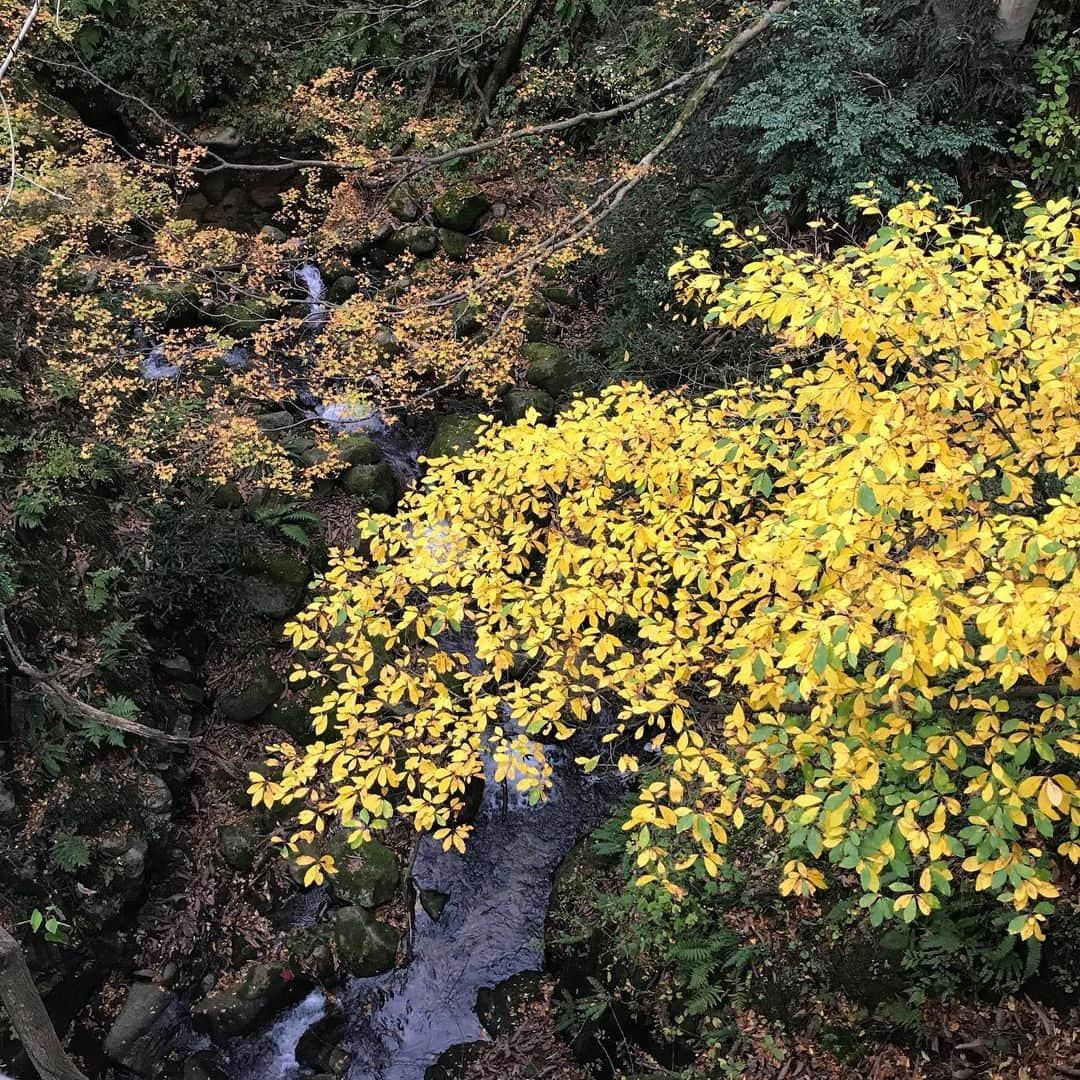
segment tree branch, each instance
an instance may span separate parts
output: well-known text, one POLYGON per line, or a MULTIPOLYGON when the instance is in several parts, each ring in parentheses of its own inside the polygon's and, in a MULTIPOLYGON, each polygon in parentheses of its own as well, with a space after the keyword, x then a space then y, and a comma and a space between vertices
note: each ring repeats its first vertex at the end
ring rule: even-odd
POLYGON ((199 742, 198 738, 175 735, 104 711, 85 702, 44 672, 32 665, 25 657, 12 636, 2 609, 0 609, 0 634, 15 668, 65 709, 93 722, 144 738, 176 745, 190 746, 199 742))
POLYGON ((18 33, 6 53, 0 65, 0 80, 2 80, 15 57, 21 45, 25 39, 38 15, 41 7, 41 0, 34 0, 18 33))

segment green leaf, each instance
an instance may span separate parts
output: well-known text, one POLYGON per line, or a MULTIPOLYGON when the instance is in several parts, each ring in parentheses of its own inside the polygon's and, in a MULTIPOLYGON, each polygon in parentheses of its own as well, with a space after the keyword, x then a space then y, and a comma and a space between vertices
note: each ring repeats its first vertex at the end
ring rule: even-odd
POLYGON ((872 488, 868 484, 862 483, 859 488, 857 500, 859 508, 865 512, 872 515, 877 515, 880 511, 881 507, 872 488))

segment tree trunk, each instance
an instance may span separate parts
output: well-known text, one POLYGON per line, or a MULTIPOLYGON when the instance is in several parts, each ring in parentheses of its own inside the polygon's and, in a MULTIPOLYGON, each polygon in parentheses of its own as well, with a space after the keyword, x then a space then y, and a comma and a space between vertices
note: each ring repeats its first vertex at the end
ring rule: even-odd
POLYGON ((542 0, 524 0, 524 6, 517 25, 503 46, 486 80, 479 100, 473 137, 478 138, 481 132, 488 126, 490 111, 499 92, 517 66, 530 28, 540 8, 542 0))
POLYGON ((1031 22, 1038 6, 1039 0, 998 0, 997 10, 998 24, 994 39, 1000 44, 1013 47, 1019 47, 1025 39, 1031 22))
POLYGON ((41 1080, 87 1080, 84 1074, 72 1063, 59 1039, 40 995, 33 980, 19 943, 0 926, 0 999, 16 1034, 41 1080))

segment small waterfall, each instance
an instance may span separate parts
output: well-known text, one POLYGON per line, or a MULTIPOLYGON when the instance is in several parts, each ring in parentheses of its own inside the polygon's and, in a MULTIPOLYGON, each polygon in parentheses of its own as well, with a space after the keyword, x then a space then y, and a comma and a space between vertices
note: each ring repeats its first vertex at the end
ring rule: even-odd
POLYGON ((177 365, 166 360, 164 350, 159 346, 155 346, 141 362, 141 371, 144 378, 148 381, 156 381, 171 380, 179 377, 181 368, 177 365))
POLYGON ((326 286, 320 271, 313 263, 305 263, 296 272, 296 277, 304 286, 308 294, 309 306, 309 314, 305 321, 311 326, 320 328, 326 323, 328 315, 324 299, 326 292, 326 286))

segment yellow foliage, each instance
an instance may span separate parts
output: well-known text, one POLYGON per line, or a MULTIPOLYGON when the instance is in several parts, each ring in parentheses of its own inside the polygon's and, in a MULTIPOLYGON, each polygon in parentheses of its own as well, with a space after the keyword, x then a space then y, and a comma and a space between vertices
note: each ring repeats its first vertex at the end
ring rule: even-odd
MULTIPOLYGON (((1072 295, 1067 264, 1080 258, 1075 206, 1031 207, 1022 237, 1006 241, 961 211, 921 194, 890 211, 872 240, 828 255, 767 249, 726 285, 698 253, 673 268, 685 298, 722 326, 760 322, 786 345, 821 349, 816 365, 777 370, 772 386, 741 385, 701 401, 624 385, 572 405, 553 427, 491 427, 461 460, 436 462, 397 517, 365 516, 360 526, 370 550, 337 552, 313 603, 287 629, 306 673, 329 687, 320 712, 331 719, 331 737, 285 762, 274 800, 309 800, 350 827, 379 828, 396 812, 448 836, 469 780, 482 774, 484 754, 509 755, 520 732, 565 738, 586 724, 601 725, 627 771, 638 767, 626 739, 641 740, 661 755, 665 779, 645 785, 627 826, 644 882, 670 882, 672 869, 717 874, 730 830, 761 820, 791 849, 781 891, 806 896, 827 885, 821 863, 861 887, 872 921, 929 914, 963 875, 1016 911, 1011 930, 1036 937, 1057 893, 1055 848, 1075 859, 1080 822, 1077 782, 1080 591, 1076 570, 1080 538, 1080 311, 1072 295)), ((750 242, 722 222, 729 249, 742 251, 750 242)))

